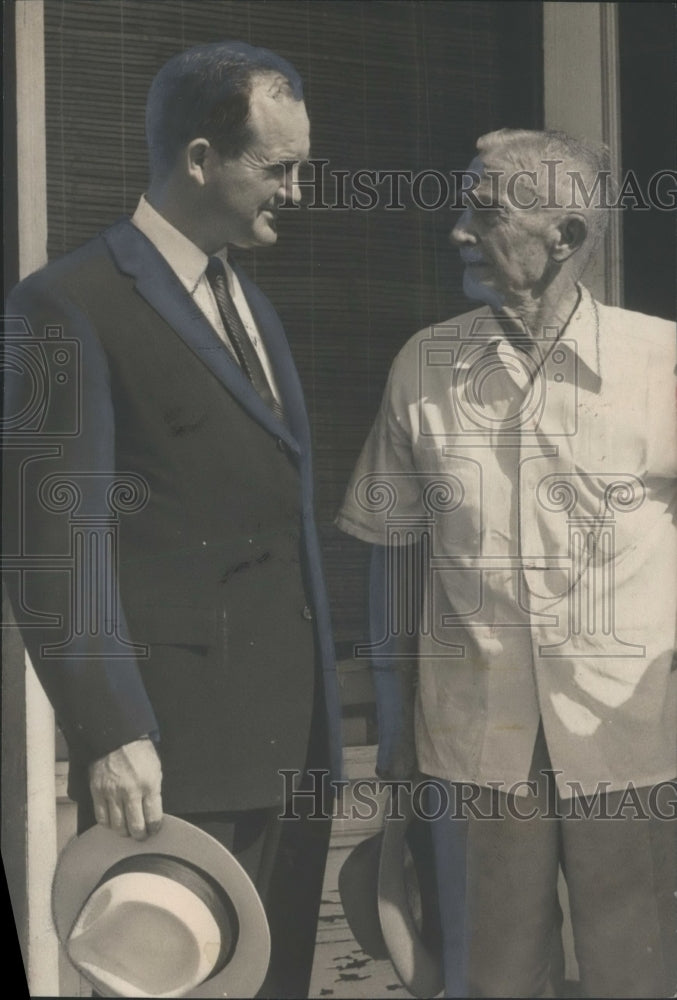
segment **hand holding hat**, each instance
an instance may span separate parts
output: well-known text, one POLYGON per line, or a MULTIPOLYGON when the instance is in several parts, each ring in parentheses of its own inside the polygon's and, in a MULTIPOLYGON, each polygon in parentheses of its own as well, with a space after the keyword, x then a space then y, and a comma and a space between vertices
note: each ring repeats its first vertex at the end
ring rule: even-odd
POLYGON ((124 745, 92 763, 89 768, 90 788, 97 823, 106 827, 110 826, 119 835, 141 840, 159 830, 162 820, 161 782, 162 778, 161 764, 153 743, 147 736, 124 745))
POLYGON ((58 934, 72 964, 102 995, 149 997, 253 997, 264 981, 270 956, 270 934, 263 905, 248 875, 229 851, 207 833, 176 817, 164 816, 161 830, 148 840, 132 841, 98 824, 70 842, 62 852, 55 873, 52 896, 54 920, 58 934))

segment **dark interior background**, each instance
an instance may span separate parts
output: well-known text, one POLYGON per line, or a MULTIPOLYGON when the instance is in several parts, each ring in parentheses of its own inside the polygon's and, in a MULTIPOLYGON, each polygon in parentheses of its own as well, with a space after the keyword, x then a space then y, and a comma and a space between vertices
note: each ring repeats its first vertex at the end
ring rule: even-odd
MULTIPOLYGON (((677 47, 677 9, 673 3, 658 2, 632 3, 618 3, 619 25, 622 166, 624 171, 633 170, 644 192, 652 175, 662 170, 674 170, 677 166, 677 131, 675 127, 677 47)), ((675 320, 676 310, 677 245, 675 239, 676 212, 655 208, 632 210, 623 213, 624 287, 626 308, 675 320)), ((661 187, 661 200, 668 202, 668 184, 661 187)))
MULTIPOLYGON (((143 123, 146 92, 154 73, 173 53, 199 42, 235 38, 274 49, 292 62, 302 75, 312 126, 312 155, 331 161, 328 170, 463 169, 471 159, 477 135, 500 126, 541 127, 541 5, 537 3, 473 2, 247 2, 223 0, 68 0, 49 0, 45 3, 49 257, 55 257, 74 248, 123 213, 132 212, 147 180, 143 123)), ((348 478, 377 408, 389 364, 404 341, 422 326, 466 309, 459 265, 447 239, 455 214, 446 206, 436 211, 417 210, 409 200, 404 211, 388 211, 383 204, 371 211, 291 210, 282 221, 278 244, 272 251, 241 255, 245 266, 271 298, 283 319, 303 380, 314 434, 319 521, 324 540, 339 656, 348 657, 352 643, 365 638, 366 548, 332 527, 348 478)), ((431 187, 423 196, 431 203, 436 195, 431 187)))

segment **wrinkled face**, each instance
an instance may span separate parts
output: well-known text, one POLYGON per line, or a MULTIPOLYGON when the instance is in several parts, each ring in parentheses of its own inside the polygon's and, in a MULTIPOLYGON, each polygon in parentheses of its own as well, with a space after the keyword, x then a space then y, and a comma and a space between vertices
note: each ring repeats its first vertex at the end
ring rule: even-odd
POLYGON ((520 304, 527 298, 538 299, 547 283, 550 260, 549 238, 552 223, 545 210, 538 207, 522 208, 535 200, 533 180, 509 184, 514 168, 495 157, 484 162, 477 156, 468 168, 483 178, 471 194, 465 196, 465 210, 451 234, 452 241, 459 247, 461 257, 465 264, 464 291, 469 298, 486 303, 496 310, 520 304), (472 199, 487 207, 474 207, 472 199), (494 171, 500 176, 491 178, 494 171))
POLYGON ((250 100, 250 123, 251 140, 244 152, 236 159, 223 159, 211 150, 209 170, 205 172, 205 192, 215 250, 227 244, 245 248, 274 244, 277 239, 277 211, 284 200, 299 202, 298 165, 309 157, 309 121, 304 103, 285 96, 272 97, 270 82, 265 79, 254 82, 250 100))

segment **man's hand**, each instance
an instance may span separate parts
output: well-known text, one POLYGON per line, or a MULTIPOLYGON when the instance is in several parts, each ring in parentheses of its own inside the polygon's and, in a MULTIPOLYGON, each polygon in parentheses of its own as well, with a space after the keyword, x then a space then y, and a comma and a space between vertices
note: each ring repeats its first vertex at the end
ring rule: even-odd
POLYGON ((387 745, 383 741, 379 746, 378 759, 376 769, 377 776, 382 780, 412 780, 418 775, 417 758, 413 725, 405 724, 399 738, 387 745))
POLYGON ((415 702, 417 678, 416 663, 401 663, 387 669, 374 668, 373 675, 377 701, 379 740, 376 774, 381 780, 412 780, 418 773, 415 733, 415 702))
POLYGON ((384 766, 377 765, 375 770, 377 777, 383 781, 411 781, 419 775, 415 747, 397 749, 384 766))
POLYGON ((145 738, 124 745, 89 765, 90 788, 97 823, 110 827, 122 836, 131 836, 135 839, 142 840, 159 830, 162 820, 161 782, 162 776, 160 761, 152 741, 145 738))
POLYGON ((408 570, 419 563, 420 557, 416 546, 412 545, 403 564, 407 571, 397 575, 393 594, 393 582, 388 570, 387 546, 373 545, 370 568, 370 632, 372 640, 380 649, 378 658, 372 663, 372 678, 375 690, 379 740, 376 775, 383 780, 411 780, 418 773, 415 739, 415 706, 418 676, 418 641, 422 595, 420 591, 420 577, 408 570), (389 609, 395 598, 399 608, 414 609, 415 629, 392 631, 389 609))

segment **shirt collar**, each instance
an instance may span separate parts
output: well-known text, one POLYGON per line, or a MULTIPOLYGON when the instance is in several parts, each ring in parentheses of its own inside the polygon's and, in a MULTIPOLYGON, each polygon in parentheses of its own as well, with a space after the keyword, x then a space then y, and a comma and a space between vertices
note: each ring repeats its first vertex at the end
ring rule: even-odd
MULTIPOLYGON (((153 244, 179 278, 188 291, 193 294, 204 273, 208 263, 208 256, 190 240, 170 223, 147 201, 146 196, 142 194, 131 221, 153 244)), ((216 255, 226 264, 227 260, 227 249, 225 248, 216 255)))
MULTIPOLYGON (((572 351, 593 377, 595 384, 599 386, 602 377, 600 361, 599 334, 599 318, 597 305, 588 289, 577 283, 579 299, 574 312, 560 336, 565 343, 566 348, 572 351)), ((503 319, 488 308, 473 317, 472 336, 484 343, 486 351, 495 350, 500 341, 506 341, 514 349, 506 333, 503 319)), ((460 367, 474 363, 476 355, 460 361, 460 367)))
POLYGON ((592 375, 601 383, 602 377, 600 354, 600 338, 598 306, 588 289, 578 284, 580 295, 579 303, 575 311, 563 333, 564 339, 569 341, 570 347, 592 375))

